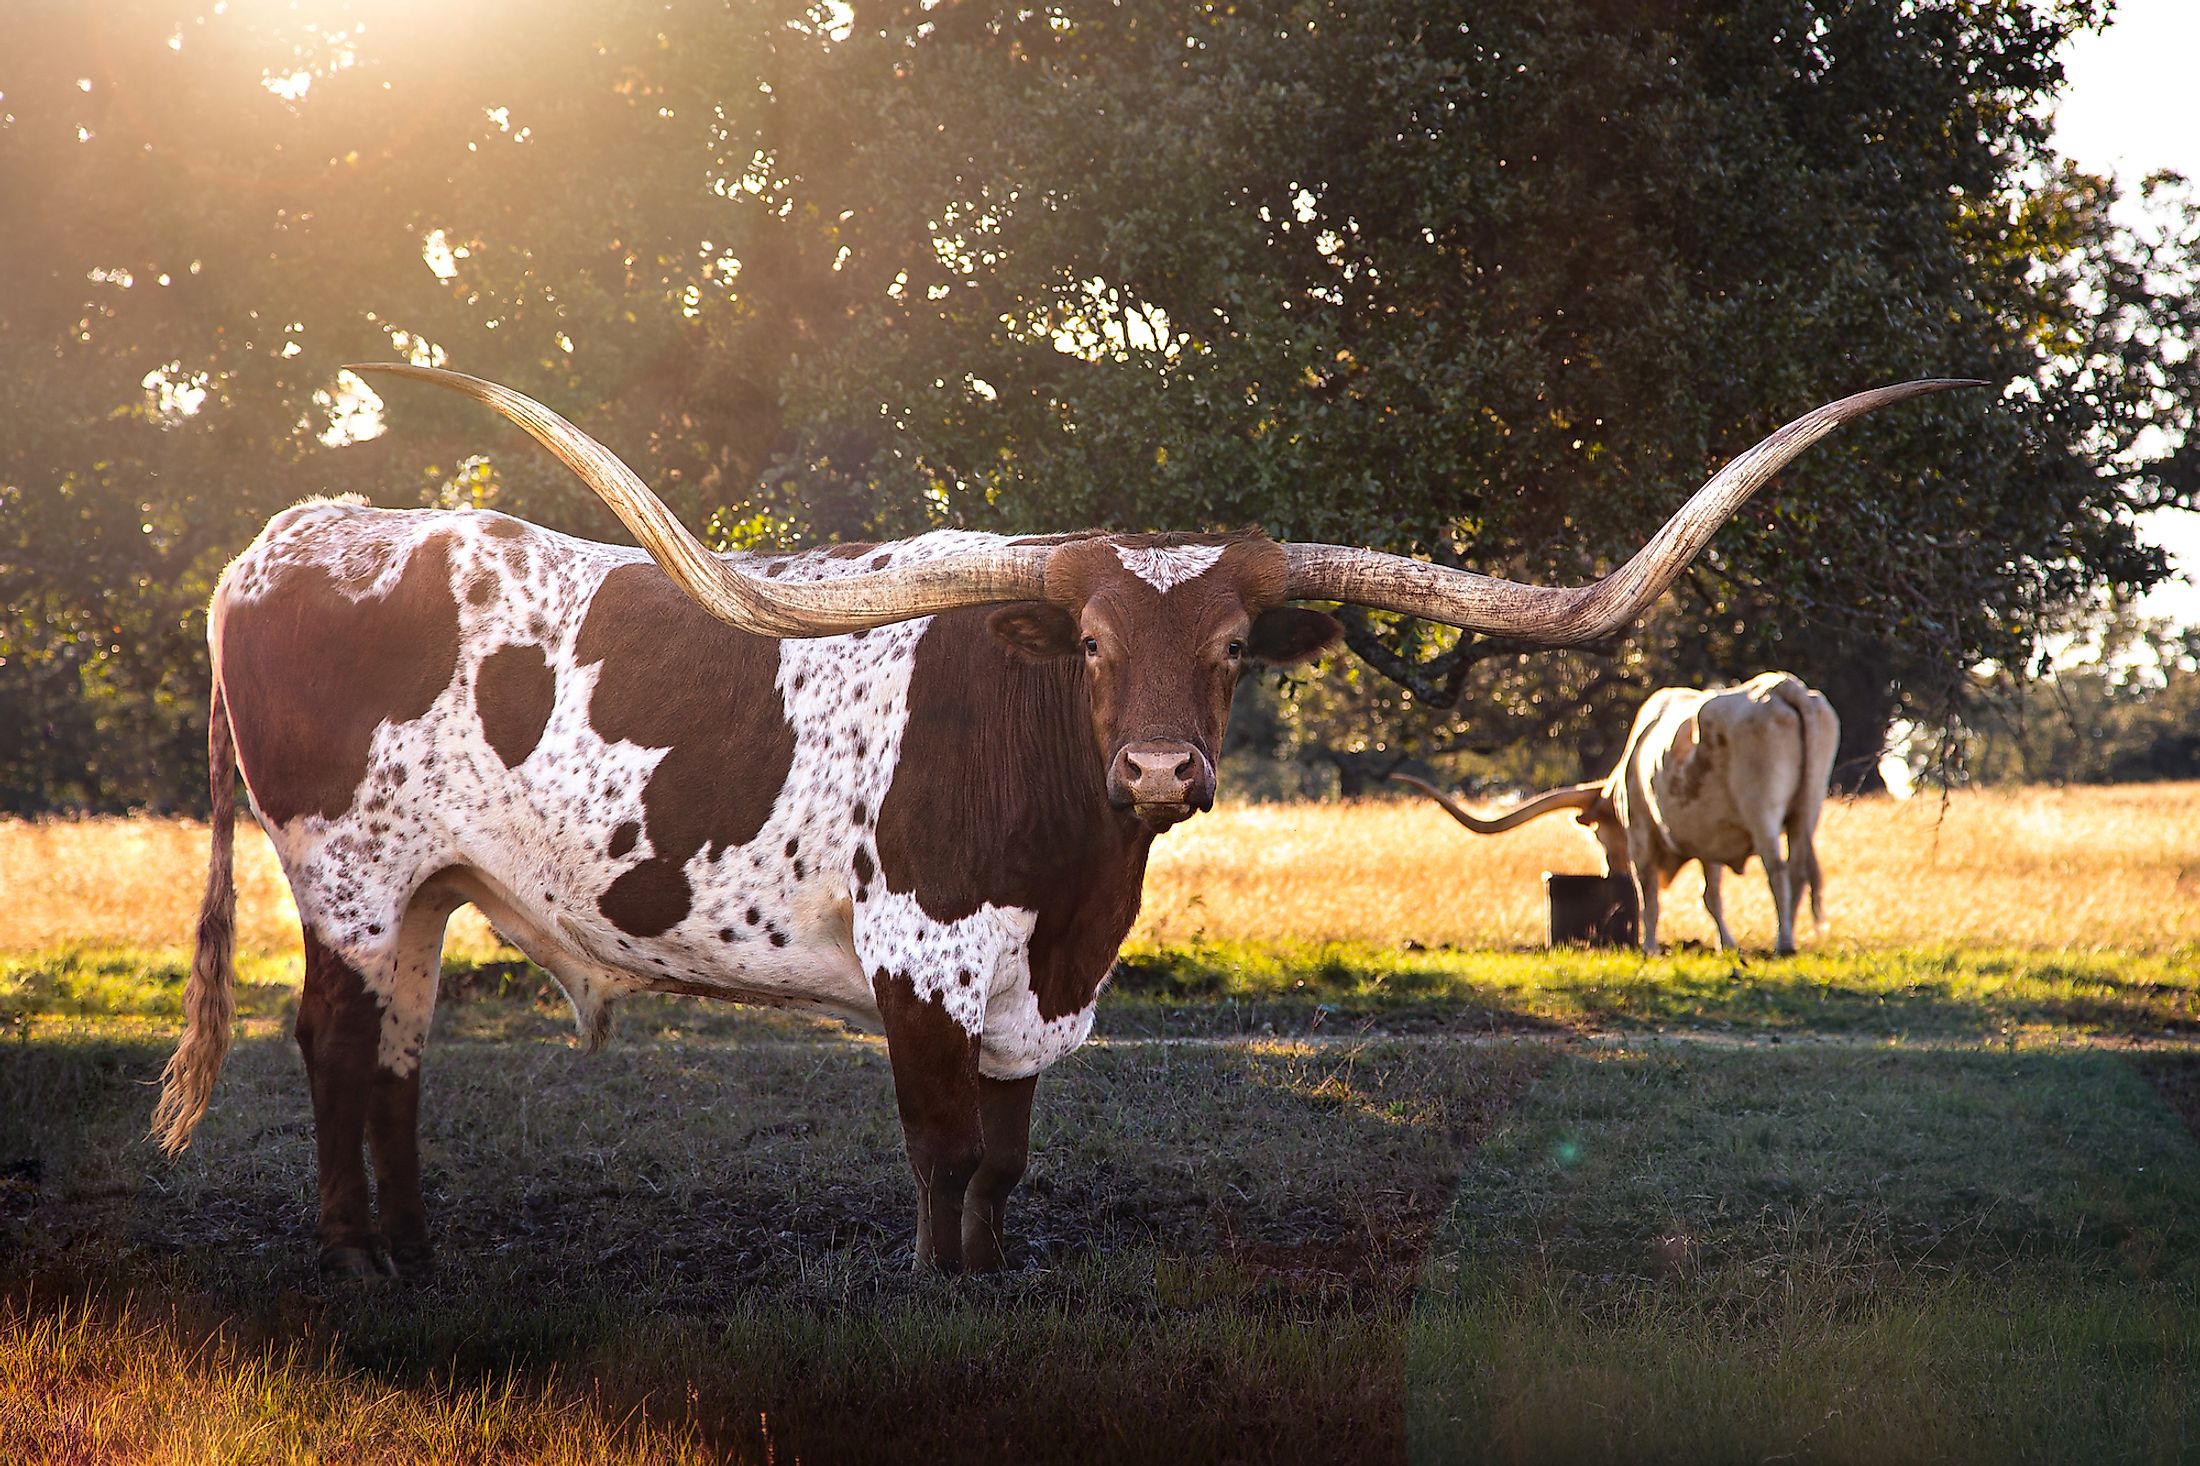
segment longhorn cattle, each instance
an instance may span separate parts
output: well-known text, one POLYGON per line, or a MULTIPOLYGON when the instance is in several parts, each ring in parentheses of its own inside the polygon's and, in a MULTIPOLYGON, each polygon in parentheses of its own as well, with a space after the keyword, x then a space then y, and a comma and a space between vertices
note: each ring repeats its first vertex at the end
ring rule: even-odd
POLYGON ((211 606, 213 855, 185 999, 187 1022, 153 1118, 156 1136, 174 1153, 201 1119, 230 1036, 233 765, 296 893, 306 968, 296 1028, 312 1091, 320 1178, 319 1265, 331 1277, 416 1272, 432 1261, 414 1131, 445 918, 468 901, 564 987, 585 1041, 600 1045, 617 996, 662 991, 813 1010, 882 1029, 918 1196, 917 1264, 983 1270, 1001 1264, 1003 1204, 1022 1174, 1036 1077, 1088 1037, 1097 996, 1136 913, 1152 839, 1214 800, 1216 751, 1243 667, 1307 661, 1335 643, 1337 623, 1292 601, 1351 602, 1558 645, 1606 635, 1639 615, 1753 489, 1812 441, 1873 408, 1959 384, 1935 379, 1865 392, 1801 417, 1721 471, 1626 565, 1590 587, 1546 590, 1365 550, 1229 535, 1088 533, 1027 540, 956 531, 786 555, 709 553, 616 457, 548 409, 497 385, 433 368, 368 367, 458 390, 498 410, 550 448, 612 505, 648 552, 581 541, 493 512, 381 511, 353 501, 311 501, 280 513, 222 576, 211 606), (362 1156, 370 1148, 379 1180, 378 1226, 362 1156))
POLYGON ((1796 890, 1808 887, 1814 919, 1823 925, 1822 873, 1813 842, 1839 736, 1839 719, 1826 699, 1788 672, 1766 672, 1735 688, 1707 691, 1667 687, 1653 694, 1637 713, 1619 763, 1605 779, 1547 791, 1494 818, 1479 817, 1424 781, 1397 773, 1392 779, 1418 789, 1477 834, 1499 834, 1542 815, 1571 810, 1597 841, 1609 874, 1627 869, 1635 880, 1640 900, 1640 934, 1645 953, 1658 953, 1659 895, 1689 860, 1702 863, 1705 905, 1725 950, 1736 946, 1723 914, 1722 868, 1740 872, 1752 854, 1762 863, 1776 908, 1778 954, 1793 954, 1796 890))

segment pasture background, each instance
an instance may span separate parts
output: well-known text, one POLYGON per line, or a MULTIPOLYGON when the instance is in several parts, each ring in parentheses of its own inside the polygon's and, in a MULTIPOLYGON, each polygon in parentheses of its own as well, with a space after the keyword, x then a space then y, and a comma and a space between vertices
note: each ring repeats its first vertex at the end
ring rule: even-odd
MULTIPOLYGON (((1834 800, 1827 806, 1818 841, 1828 883, 1830 927, 1815 943, 1845 949, 1940 945, 2164 954, 2200 939, 2200 783, 1968 790, 1947 798, 1834 800)), ((1541 872, 1596 869, 1592 842, 1564 815, 1534 822, 1503 837, 1476 837, 1417 797, 1341 804, 1227 804, 1156 841, 1133 950, 1245 944, 1523 948, 1541 944, 1544 926, 1541 872)), ((185 819, 0 820, 0 952, 24 954, 62 947, 179 950, 189 943, 206 862, 206 825, 185 819)), ((297 956, 296 913, 263 835, 246 819, 238 837, 239 948, 261 956, 297 956)), ((1745 948, 1770 946, 1771 900, 1755 863, 1725 887, 1729 919, 1745 948)), ((1671 943, 1713 939, 1694 866, 1668 892, 1664 932, 1671 943)), ((485 961, 500 945, 470 907, 452 921, 451 953, 485 961)))

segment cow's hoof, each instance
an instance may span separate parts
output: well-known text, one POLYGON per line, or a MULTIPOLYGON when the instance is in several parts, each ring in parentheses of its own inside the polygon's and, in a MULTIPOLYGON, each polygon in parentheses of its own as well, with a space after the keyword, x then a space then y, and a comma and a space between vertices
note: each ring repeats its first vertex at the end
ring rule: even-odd
POLYGON ((324 1281, 341 1283, 350 1282, 376 1281, 396 1275, 390 1259, 377 1250, 358 1246, 333 1246, 323 1248, 318 1259, 318 1274, 324 1281))
POLYGON ((420 1279, 432 1276, 436 1270, 432 1245, 424 1243, 393 1246, 388 1255, 397 1277, 407 1279, 420 1279))

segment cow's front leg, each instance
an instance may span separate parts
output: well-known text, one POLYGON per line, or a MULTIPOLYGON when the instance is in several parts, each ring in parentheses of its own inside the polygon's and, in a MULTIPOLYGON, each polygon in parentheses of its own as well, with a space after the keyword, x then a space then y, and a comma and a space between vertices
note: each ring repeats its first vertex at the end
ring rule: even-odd
POLYGON ((980 1076, 979 1091, 983 1152, 980 1163, 966 1190, 962 1218, 962 1255, 964 1267, 972 1272, 997 1270, 1004 1265, 1005 1202, 1023 1176, 1028 1161, 1030 1120, 1037 1075, 1004 1081, 980 1076))
POLYGON ((916 1265, 956 1272, 964 1267, 963 1201, 985 1152, 978 1067, 979 1037, 950 1015, 940 996, 921 994, 908 976, 877 970, 872 987, 885 1031, 904 1138, 918 1193, 916 1265))

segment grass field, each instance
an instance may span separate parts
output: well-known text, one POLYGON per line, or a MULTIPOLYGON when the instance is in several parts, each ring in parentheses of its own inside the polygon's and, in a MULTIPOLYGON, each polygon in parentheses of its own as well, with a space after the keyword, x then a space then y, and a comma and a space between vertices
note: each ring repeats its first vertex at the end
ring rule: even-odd
MULTIPOLYGON (((1944 806, 1932 797, 1830 803, 1818 834, 1830 897, 1828 940, 1839 946, 1980 946, 2164 952, 2200 942, 2200 784, 2068 789, 2025 788, 1961 794, 1944 806)), ((1342 806, 1289 805, 1232 807, 1194 821, 1157 845, 1138 941, 1257 940, 1278 931, 1300 940, 1471 947, 1528 945, 1544 936, 1541 872, 1598 870, 1589 837, 1564 816, 1538 820, 1502 837, 1474 837, 1425 800, 1342 806)), ((1744 946, 1770 947, 1773 926, 1770 896, 1755 866, 1725 885, 1729 922, 1744 946)), ((1716 934, 1700 906, 1701 882, 1693 867, 1678 880, 1666 903, 1665 939, 1710 941, 1716 934)))
MULTIPOLYGON (((296 985, 296 931, 263 841, 241 840, 241 1038, 195 1148, 170 1166, 139 1138, 176 1015, 205 829, 153 821, 0 826, 0 1420, 0 1460, 854 1460, 946 1455, 982 1460, 2200 1460, 2200 917, 2200 788, 2023 792, 1831 808, 1822 840, 1837 922, 1798 958, 1535 951, 1541 869, 1586 869, 1587 844, 1562 821, 1480 841, 1422 805, 1222 809, 1161 842, 1141 923, 1091 1044, 1041 1082, 1033 1172, 1013 1206, 1026 1266, 1001 1278, 945 1282, 908 1272, 912 1206, 882 1049, 874 1040, 772 1014, 661 999, 630 1004, 606 1054, 577 1054, 556 996, 479 925, 456 936, 428 1063, 423 1150, 445 1267, 433 1282, 332 1293, 312 1280, 311 1114, 287 1025, 296 985)), ((1744 943, 1766 942, 1770 906, 1753 874, 1728 888, 1744 943)), ((1671 936, 1710 935, 1688 885, 1671 936)))
MULTIPOLYGON (((1836 801, 1828 806, 1818 839, 1831 890, 1828 941, 1837 946, 1980 946, 2160 953, 2200 943, 2200 784, 1968 792, 1950 799, 1836 801)), ((1540 872, 1596 869, 1591 841, 1566 817, 1539 820, 1503 837, 1473 837, 1428 802, 1402 799, 1355 805, 1225 805, 1157 842, 1133 948, 1270 941, 1475 948, 1536 945, 1544 932, 1540 872)), ((0 920, 0 954, 71 946, 174 950, 188 939, 205 862, 206 828, 188 820, 0 821, 0 883, 12 896, 0 920)), ((248 952, 296 953, 296 916, 265 838, 247 821, 238 840, 239 942, 248 952)), ((1755 866, 1726 885, 1729 920, 1744 945, 1770 946, 1771 902, 1755 866)), ((1714 933, 1700 906, 1701 881, 1692 868, 1679 879, 1666 904, 1669 941, 1709 941, 1714 933)), ((452 952, 488 957, 496 940, 469 908, 453 922, 452 952)))

